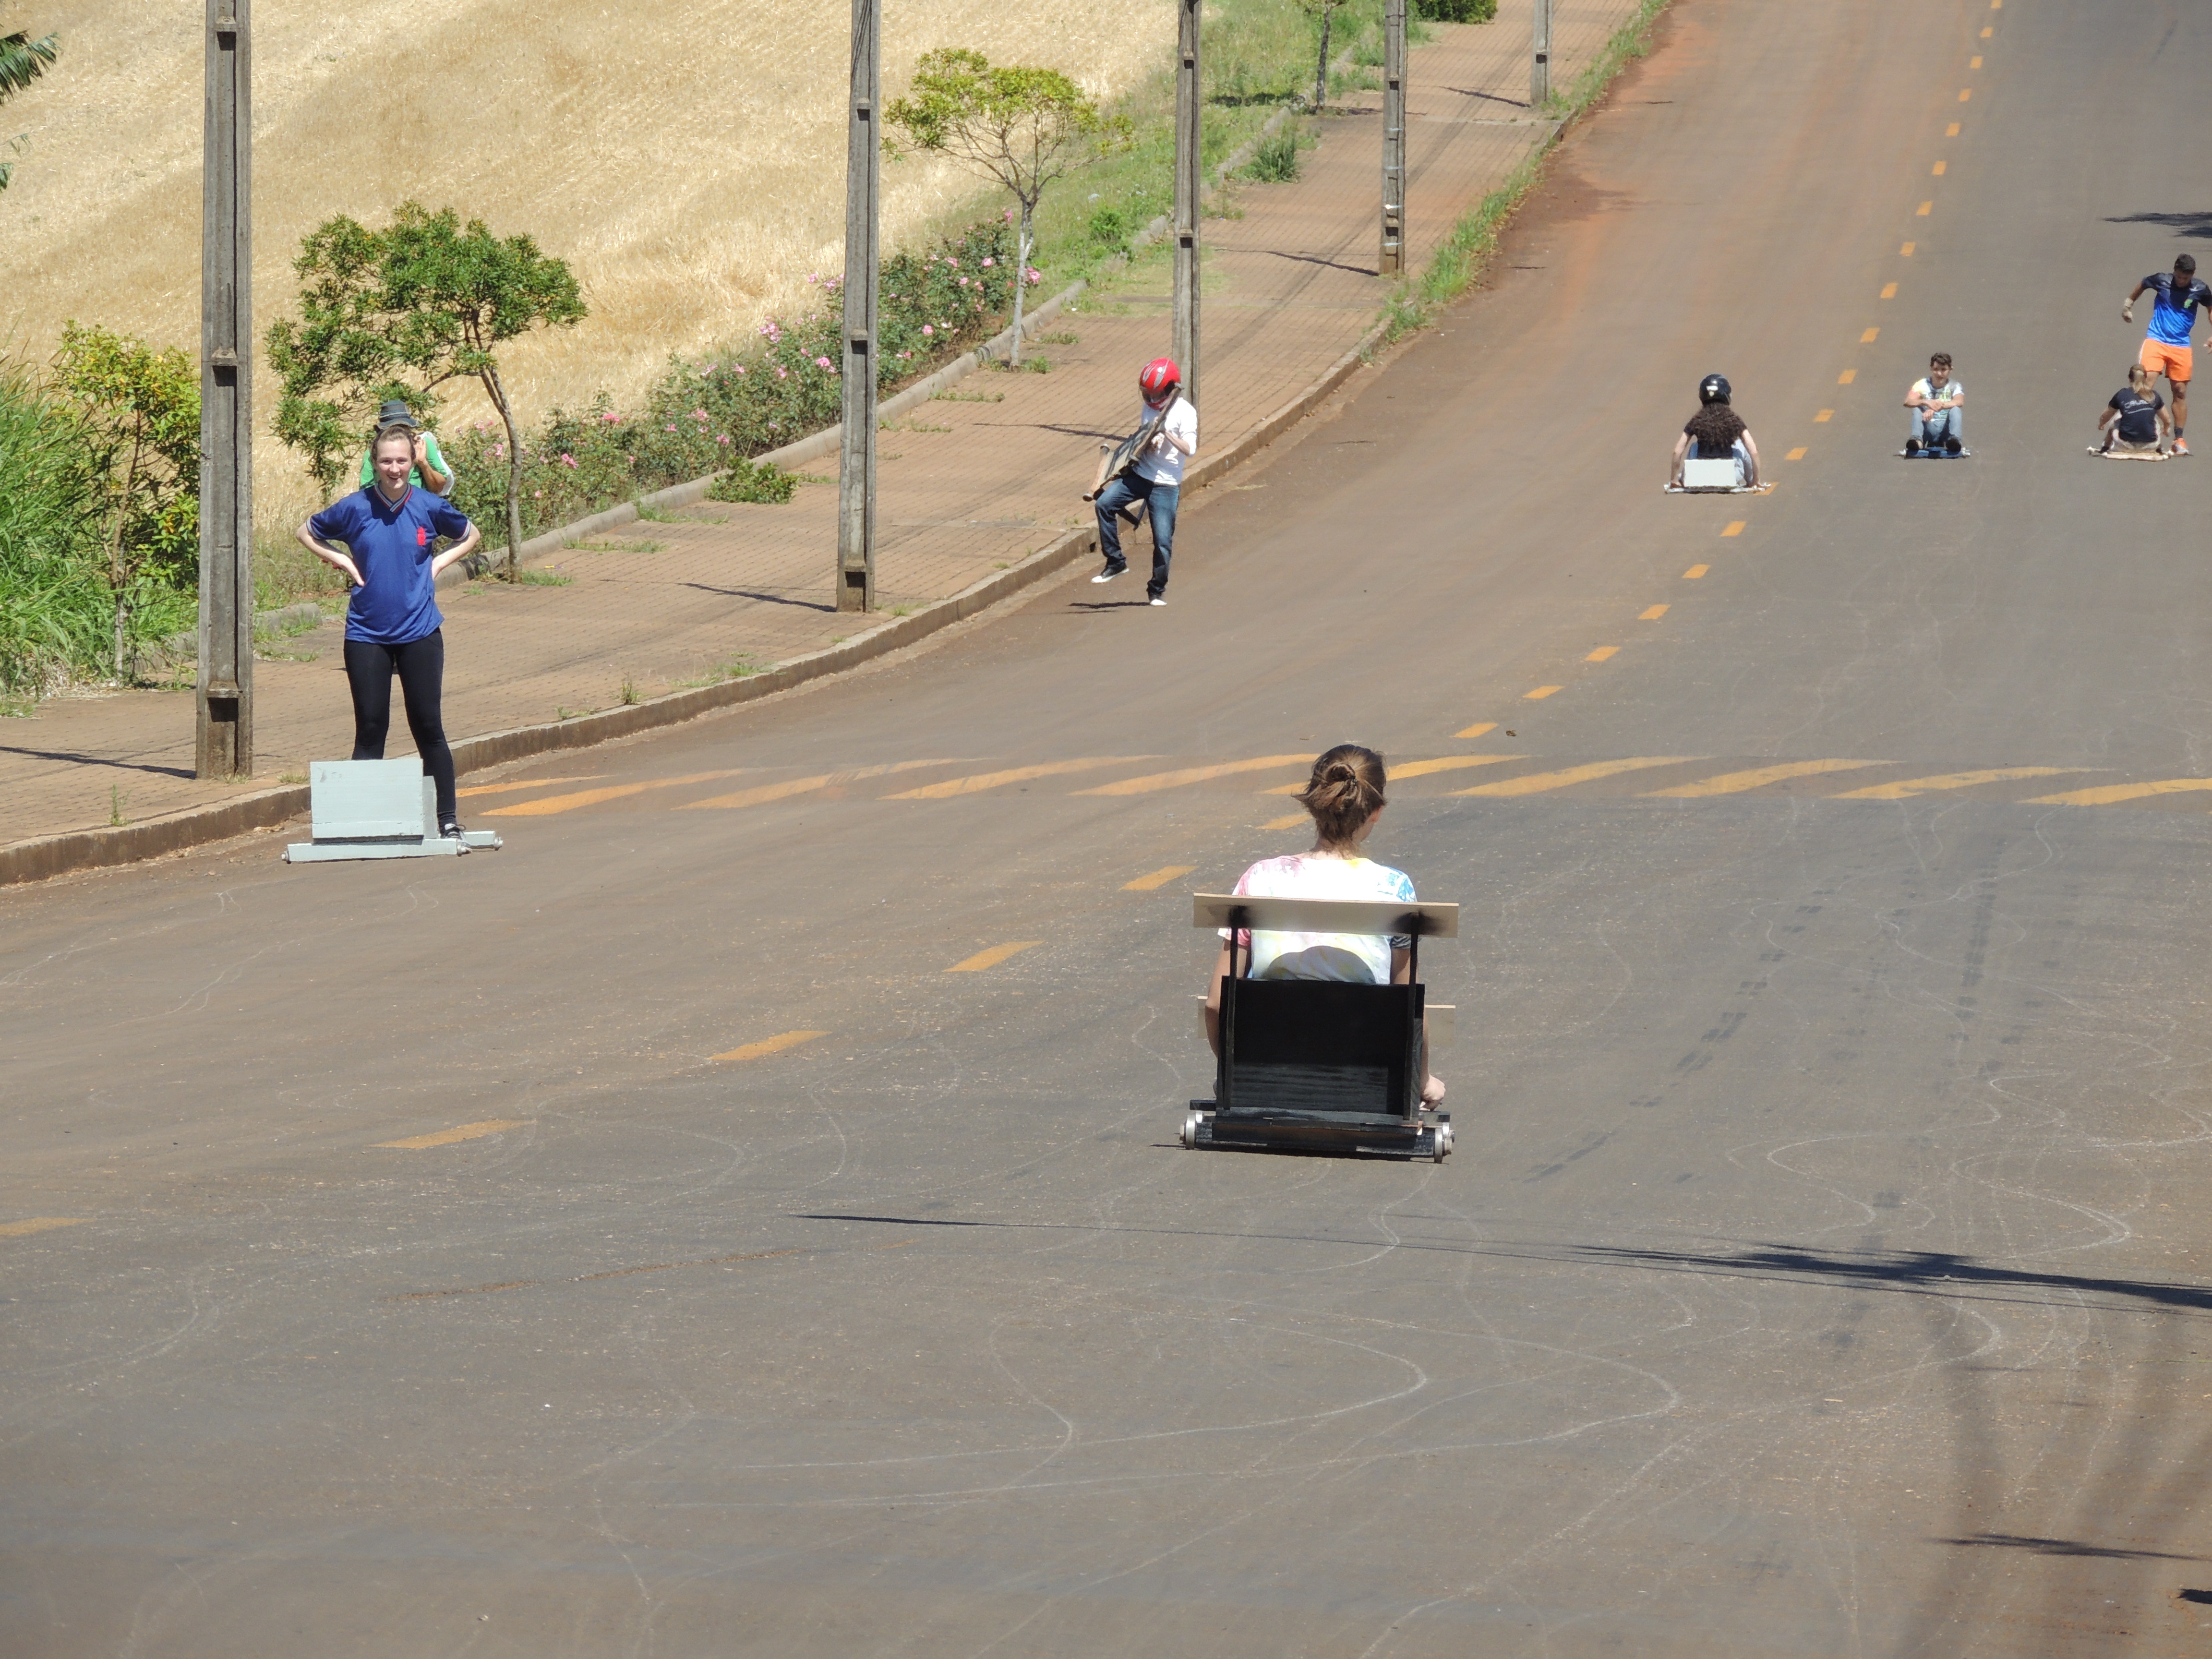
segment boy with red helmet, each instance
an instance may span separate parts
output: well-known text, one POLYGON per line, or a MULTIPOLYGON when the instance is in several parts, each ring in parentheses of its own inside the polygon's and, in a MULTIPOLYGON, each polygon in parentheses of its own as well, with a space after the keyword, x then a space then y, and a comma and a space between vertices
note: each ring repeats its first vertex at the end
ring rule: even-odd
POLYGON ((1197 414, 1188 399, 1182 395, 1179 369, 1171 359, 1162 357, 1146 365, 1139 376, 1143 408, 1140 422, 1150 424, 1152 434, 1128 472, 1108 483, 1096 499, 1099 546, 1106 564, 1093 583, 1109 582, 1127 569, 1121 545, 1120 514, 1140 502, 1151 516, 1153 544, 1152 568, 1147 591, 1152 605, 1164 605, 1180 489, 1186 461, 1194 453, 1198 434, 1197 414))

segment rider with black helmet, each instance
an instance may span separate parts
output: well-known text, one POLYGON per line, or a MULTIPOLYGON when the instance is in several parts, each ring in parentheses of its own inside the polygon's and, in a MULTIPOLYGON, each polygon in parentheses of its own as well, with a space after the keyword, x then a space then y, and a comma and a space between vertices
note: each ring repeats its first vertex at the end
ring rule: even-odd
POLYGON ((1686 424, 1673 451, 1669 485, 1680 485, 1685 459, 1736 459, 1738 486, 1756 487, 1759 482, 1759 460, 1756 446, 1745 423, 1730 405, 1731 387, 1725 376, 1711 373, 1698 384, 1700 408, 1686 424))

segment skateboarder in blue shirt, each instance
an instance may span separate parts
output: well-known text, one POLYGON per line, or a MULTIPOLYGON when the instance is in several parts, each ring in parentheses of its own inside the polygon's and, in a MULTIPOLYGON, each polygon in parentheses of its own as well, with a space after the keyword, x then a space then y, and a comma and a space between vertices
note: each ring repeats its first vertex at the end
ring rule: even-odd
POLYGON ((352 759, 382 759, 389 725, 392 678, 400 678, 405 714, 427 775, 435 782, 437 818, 443 835, 459 840, 454 762, 442 727, 443 620, 434 600, 436 574, 473 552, 481 538, 477 528, 449 501, 409 483, 416 462, 415 435, 410 428, 394 425, 380 430, 370 449, 377 481, 315 514, 300 526, 297 538, 314 555, 346 575, 353 586, 343 652, 356 724, 352 759), (453 540, 445 552, 433 553, 434 543, 442 537, 453 540))
POLYGON ((2177 257, 2171 274, 2159 273, 2146 276, 2134 287, 2123 307, 2123 319, 2131 323, 2134 302, 2148 290, 2155 295, 2147 337, 2140 349, 2139 362, 2154 374, 2166 374, 2172 394, 2172 441, 2169 453, 2176 457, 2191 454, 2185 441, 2186 390, 2192 374, 2191 334, 2199 305, 2212 313, 2212 289, 2196 276, 2197 264, 2193 256, 2185 253, 2177 257))

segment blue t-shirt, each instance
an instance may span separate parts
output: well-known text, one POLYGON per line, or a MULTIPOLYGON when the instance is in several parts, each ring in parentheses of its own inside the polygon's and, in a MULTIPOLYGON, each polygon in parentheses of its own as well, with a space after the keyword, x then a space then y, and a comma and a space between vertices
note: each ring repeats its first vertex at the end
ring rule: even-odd
POLYGON ((320 540, 346 543, 364 583, 352 592, 344 635, 349 640, 399 646, 426 637, 442 625, 430 568, 436 538, 462 538, 468 533, 471 520, 447 501, 424 489, 413 488, 395 504, 372 486, 341 499, 310 520, 310 532, 320 540))
POLYGON ((2212 312, 2212 290, 2202 279, 2192 277, 2181 286, 2172 273, 2162 272, 2143 278, 2142 286, 2153 291, 2154 301, 2148 325, 2148 338, 2177 347, 2189 347, 2197 308, 2201 303, 2212 312))

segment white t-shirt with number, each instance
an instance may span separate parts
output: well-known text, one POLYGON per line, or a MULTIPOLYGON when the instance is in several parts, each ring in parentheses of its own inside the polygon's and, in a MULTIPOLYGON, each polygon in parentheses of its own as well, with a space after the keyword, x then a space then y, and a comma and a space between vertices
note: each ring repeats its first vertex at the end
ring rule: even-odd
MULTIPOLYGON (((1187 455, 1170 442, 1156 441, 1135 467, 1139 476, 1158 483, 1178 489, 1182 480, 1187 455)), ((1198 417, 1194 405, 1179 392, 1174 398, 1160 428, 1163 434, 1179 438, 1194 452, 1198 437, 1198 417)), ((1152 410, 1140 404, 1140 421, 1151 418, 1152 410)))

